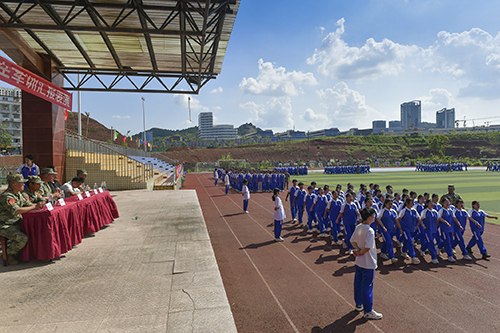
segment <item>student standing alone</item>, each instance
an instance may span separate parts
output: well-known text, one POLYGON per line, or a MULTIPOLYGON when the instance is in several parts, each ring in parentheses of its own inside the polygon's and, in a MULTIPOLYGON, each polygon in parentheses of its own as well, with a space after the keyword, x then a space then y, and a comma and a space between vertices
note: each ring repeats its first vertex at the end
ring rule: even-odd
POLYGON ((280 189, 276 188, 275 188, 273 192, 272 200, 274 201, 274 234, 275 238, 274 240, 278 242, 282 242, 283 238, 281 237, 282 225, 283 221, 286 217, 283 205, 281 200, 279 196, 280 192, 280 189))
POLYGON ((243 182, 242 194, 243 198, 243 209, 244 213, 249 213, 247 209, 248 209, 248 203, 250 198, 250 194, 249 189, 247 185, 248 183, 247 179, 244 179, 243 182))

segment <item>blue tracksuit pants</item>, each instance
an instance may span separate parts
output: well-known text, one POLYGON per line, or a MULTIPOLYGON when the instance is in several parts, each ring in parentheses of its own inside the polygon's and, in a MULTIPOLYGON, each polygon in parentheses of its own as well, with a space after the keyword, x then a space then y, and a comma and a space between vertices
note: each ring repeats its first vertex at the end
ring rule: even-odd
POLYGON ((365 314, 366 313, 372 311, 373 307, 373 289, 375 273, 375 269, 366 269, 359 267, 357 264, 356 266, 354 282, 354 297, 356 305, 363 304, 365 314))

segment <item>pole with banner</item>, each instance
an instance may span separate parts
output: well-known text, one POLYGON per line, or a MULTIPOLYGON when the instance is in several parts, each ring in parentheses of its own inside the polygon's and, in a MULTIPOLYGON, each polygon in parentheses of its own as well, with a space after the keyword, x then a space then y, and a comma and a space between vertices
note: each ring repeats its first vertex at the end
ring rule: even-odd
POLYGON ((0 80, 38 97, 71 111, 72 109, 72 94, 62 88, 43 78, 27 70, 0 56, 0 80))

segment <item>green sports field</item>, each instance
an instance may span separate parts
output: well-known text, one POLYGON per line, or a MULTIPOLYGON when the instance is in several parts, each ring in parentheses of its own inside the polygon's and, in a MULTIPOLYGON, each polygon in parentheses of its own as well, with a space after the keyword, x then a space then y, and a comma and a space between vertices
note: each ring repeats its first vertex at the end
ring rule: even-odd
MULTIPOLYGON (((340 175, 310 174, 306 176, 294 176, 290 177, 309 185, 312 180, 316 181, 318 186, 322 186, 327 183, 333 190, 337 184, 341 184, 344 191, 348 182, 352 183, 357 191, 361 182, 367 186, 371 183, 379 184, 383 193, 385 193, 385 186, 389 184, 393 186, 395 192, 400 192, 404 188, 422 194, 426 192, 431 194, 436 193, 440 195, 447 193, 447 188, 448 184, 455 184, 456 193, 461 195, 464 200, 466 208, 469 209, 473 200, 479 200, 482 209, 489 213, 500 215, 500 173, 488 172, 481 170, 474 170, 470 171, 448 173, 442 172, 430 173, 409 171, 407 172, 374 172, 369 174, 351 175, 340 175)), ((489 219, 489 222, 498 221, 489 219)))

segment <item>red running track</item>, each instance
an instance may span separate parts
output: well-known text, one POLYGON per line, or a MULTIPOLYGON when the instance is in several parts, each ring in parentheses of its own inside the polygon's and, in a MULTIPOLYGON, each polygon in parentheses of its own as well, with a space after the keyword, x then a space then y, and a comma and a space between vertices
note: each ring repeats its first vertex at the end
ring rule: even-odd
MULTIPOLYGON (((242 196, 231 189, 229 196, 224 195, 224 186, 215 187, 212 175, 208 174, 188 174, 183 187, 190 189, 196 189, 236 324, 239 332, 423 332, 500 332, 500 322, 497 317, 500 310, 500 258, 500 225, 487 224, 484 238, 491 260, 458 261, 454 264, 441 260, 439 265, 430 264, 430 255, 426 256, 419 265, 411 265, 400 257, 400 262, 391 266, 389 261, 379 261, 374 286, 374 309, 385 316, 380 321, 368 321, 355 311, 353 298, 354 256, 348 256, 340 246, 331 245, 330 241, 306 234, 303 229, 292 223, 288 202, 284 202, 287 215, 282 231, 283 243, 273 242, 273 204, 270 193, 251 194, 248 214, 242 213, 242 196)), ((466 242, 470 239, 470 232, 465 233, 466 242)))

